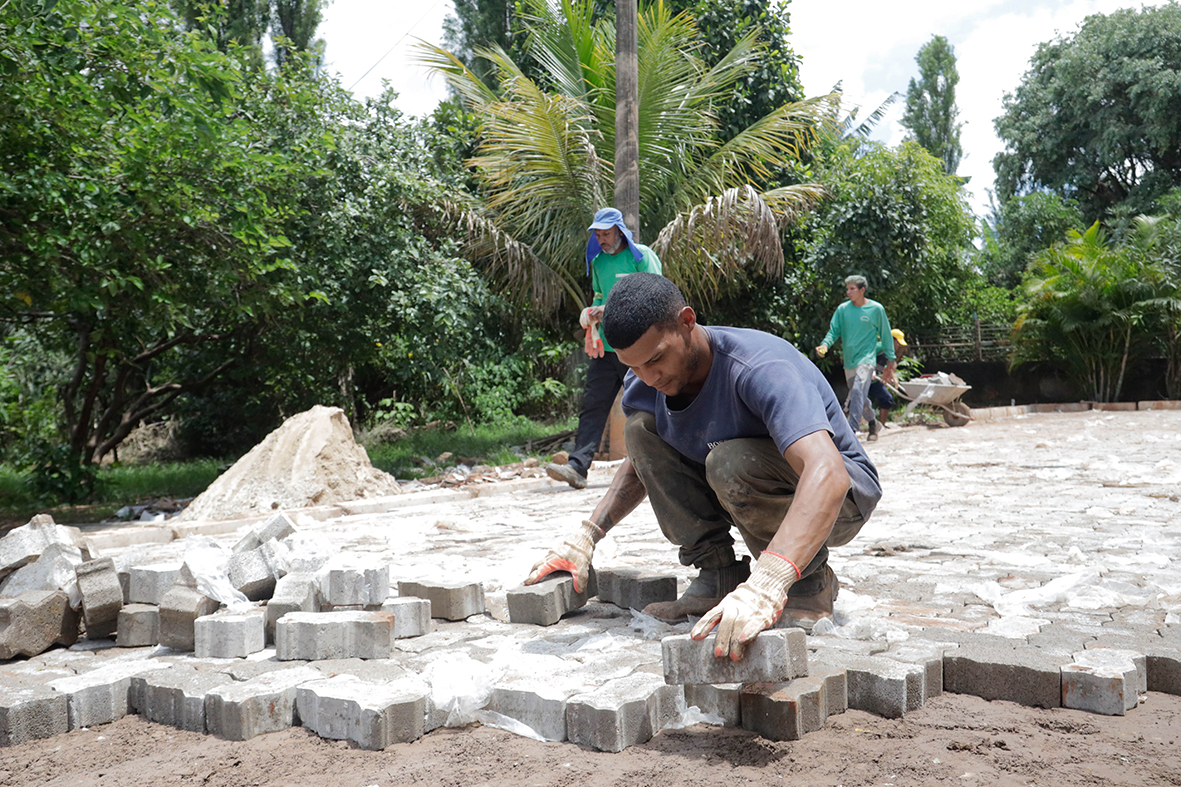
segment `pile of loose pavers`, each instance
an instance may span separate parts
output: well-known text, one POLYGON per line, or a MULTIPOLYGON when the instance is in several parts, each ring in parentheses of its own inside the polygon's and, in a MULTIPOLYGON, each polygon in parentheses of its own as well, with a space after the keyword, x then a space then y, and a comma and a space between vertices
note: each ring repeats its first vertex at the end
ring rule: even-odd
MULTIPOLYGON (((1119 464, 1127 484, 1112 486, 1098 476, 1114 471, 1081 455, 1067 477, 1058 458, 1041 470, 1021 469, 1042 462, 1040 443, 1013 462, 985 468, 1032 485, 1079 483, 1060 524, 1049 514, 991 532, 970 518, 1009 516, 986 502, 991 481, 959 480, 959 496, 941 503, 962 525, 939 529, 944 546, 918 543, 931 502, 920 489, 881 510, 864 535, 864 551, 833 558, 847 586, 838 600, 837 624, 807 635, 795 628, 763 632, 740 663, 714 660, 710 640, 690 642, 687 624, 668 626, 634 611, 653 601, 672 599, 691 574, 678 566, 668 575, 650 569, 673 564, 649 509, 638 509, 628 526, 599 545, 593 586, 578 595, 565 574, 530 588, 515 585, 544 548, 590 509, 600 493, 529 478, 471 492, 428 491, 231 522, 153 523, 89 532, 59 526, 43 515, 0 540, 0 607, 0 744, 13 745, 137 713, 155 722, 238 740, 296 725, 373 750, 416 738, 435 728, 481 722, 543 739, 614 751, 645 741, 661 729, 701 722, 744 727, 772 739, 797 739, 850 707, 897 719, 945 690, 1035 706, 1124 715, 1152 692, 1181 693, 1181 631, 1171 588, 1149 606, 1121 561, 1152 541, 1164 549, 1181 534, 1165 482, 1174 470, 1151 462, 1119 464), (1081 547, 1106 545, 1110 565, 1086 586, 1087 564, 1063 566, 1081 547), (1072 592, 1132 598, 1110 609, 1069 607, 1072 592), (1030 616, 1032 593, 1068 587, 1030 616)), ((934 457, 920 432, 882 439, 880 465, 939 477, 941 466, 1010 450, 1005 442, 1022 424, 950 430, 934 457), (997 445, 976 445, 986 429, 997 429, 997 445)), ((1094 436, 1094 455, 1113 450, 1103 420, 1072 423, 1066 434, 1094 436)), ((1148 575, 1140 558, 1134 569, 1158 585, 1171 575, 1169 559, 1158 555, 1148 575)), ((1159 422, 1153 435, 1169 435, 1181 420, 1159 422)), ((601 488, 613 468, 597 467, 591 477, 601 488)))

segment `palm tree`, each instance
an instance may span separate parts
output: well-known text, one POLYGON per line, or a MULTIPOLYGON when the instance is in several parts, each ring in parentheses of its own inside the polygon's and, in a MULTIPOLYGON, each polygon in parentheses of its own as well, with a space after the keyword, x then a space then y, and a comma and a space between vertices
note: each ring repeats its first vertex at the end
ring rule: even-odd
MULTIPOLYGON (((493 65, 498 90, 491 90, 451 52, 421 43, 419 60, 445 76, 470 109, 482 118, 481 141, 472 161, 484 200, 452 206, 469 242, 469 250, 506 294, 548 312, 565 302, 582 306, 586 269, 584 254, 589 217, 611 199, 615 125, 614 28, 610 21, 595 22, 590 0, 562 0, 560 9, 543 0, 528 0, 528 49, 544 76, 531 80, 502 48, 494 47, 474 51, 493 65)), ((749 267, 777 276, 784 265, 779 230, 823 194, 816 183, 761 189, 755 183, 772 181, 772 173, 795 162, 832 118, 833 95, 780 107, 725 143, 717 143, 715 111, 736 82, 757 66, 761 51, 753 30, 711 69, 698 56, 700 41, 691 16, 673 16, 660 0, 642 10, 639 19, 639 142, 641 221, 639 235, 662 259, 666 272, 692 299, 704 303, 732 288, 736 274, 749 267)))
POLYGON ((1091 400, 1102 402, 1118 400, 1129 360, 1147 345, 1148 333, 1142 329, 1146 318, 1155 310, 1160 271, 1132 248, 1111 245, 1097 222, 1083 233, 1071 230, 1066 244, 1053 246, 1035 257, 1023 285, 1025 300, 1019 307, 1019 316, 1015 326, 1013 367, 1032 360, 1055 359, 1091 400))

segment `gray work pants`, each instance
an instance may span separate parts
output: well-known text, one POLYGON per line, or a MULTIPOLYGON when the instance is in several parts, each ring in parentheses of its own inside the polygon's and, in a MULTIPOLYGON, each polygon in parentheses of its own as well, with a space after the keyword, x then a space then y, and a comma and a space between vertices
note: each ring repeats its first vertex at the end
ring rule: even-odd
POLYGON ((868 392, 875 370, 875 364, 863 364, 850 369, 845 369, 846 380, 849 388, 849 393, 846 401, 847 405, 848 421, 855 436, 859 431, 863 415, 868 411, 868 420, 872 422, 876 419, 869 403, 868 392))
MULTIPOLYGON (((657 434, 655 415, 636 411, 626 421, 625 438, 630 460, 644 486, 664 536, 679 547, 680 563, 704 569, 724 567, 734 561, 732 525, 737 527, 749 551, 757 558, 776 534, 793 501, 799 478, 770 438, 742 438, 722 442, 709 453, 703 465, 679 453, 657 434)), ((845 545, 859 532, 865 521, 849 493, 825 543, 807 566, 801 568, 802 580, 793 585, 789 596, 808 596, 820 591, 829 546, 845 545)))

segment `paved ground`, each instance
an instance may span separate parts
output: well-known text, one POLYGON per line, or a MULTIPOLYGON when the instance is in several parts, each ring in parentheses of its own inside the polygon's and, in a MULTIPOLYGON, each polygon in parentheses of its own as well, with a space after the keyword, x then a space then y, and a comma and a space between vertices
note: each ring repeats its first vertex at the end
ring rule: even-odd
MULTIPOLYGON (((879 467, 886 493, 871 522, 850 545, 834 550, 832 564, 843 583, 834 633, 809 639, 815 648, 861 640, 868 648, 914 637, 953 638, 956 632, 983 631, 1009 637, 1017 647, 1062 647, 1052 632, 1066 629, 1123 638, 1133 647, 1136 636, 1181 623, 1181 575, 1175 563, 1181 552, 1181 410, 1030 415, 954 429, 941 426, 888 429, 868 450, 879 467)), ((504 591, 518 584, 544 550, 591 511, 614 469, 596 465, 588 488, 579 492, 543 479, 505 485, 503 492, 475 497, 403 496, 396 510, 327 520, 298 519, 304 547, 389 562, 393 580, 472 577, 485 584, 493 617, 440 626, 428 637, 401 641, 408 667, 423 666, 447 654, 463 653, 485 664, 528 663, 529 658, 562 658, 586 681, 600 680, 659 661, 658 637, 687 627, 667 627, 600 603, 550 629, 502 624, 504 591)), ((644 505, 599 546, 595 565, 667 568, 686 582, 691 572, 675 563, 675 550, 662 540, 650 509, 644 505)), ((1128 722, 1069 711, 1022 711, 1047 718, 1025 720, 1051 731, 1055 724, 1090 725, 1098 732, 1131 722, 1159 725, 1161 742, 1181 734, 1177 698, 1155 694, 1147 705, 1129 712, 1128 722)), ((970 729, 973 717, 985 718, 998 706, 1017 714, 1009 703, 984 703, 974 698, 944 698, 919 713, 943 714, 931 726, 970 729)), ((125 564, 180 560, 185 541, 105 550, 125 564)), ((86 669, 83 663, 120 657, 113 653, 55 652, 38 658, 58 669, 86 669)), ((1145 771, 1116 772, 1118 783, 1162 783, 1148 776, 1173 757, 1172 773, 1181 772, 1181 758, 1154 754, 1145 760, 1145 771)), ((862 778, 836 768, 831 777, 851 783, 884 783, 890 773, 869 771, 862 778)), ((1046 782, 1031 765, 1030 779, 992 783, 1089 783, 1085 775, 1046 782)), ((861 714, 830 722, 825 731, 857 729, 861 714)), ((507 783, 513 769, 501 761, 490 783, 507 783)), ((677 735, 667 731, 646 746, 660 751, 677 735)), ((874 735, 888 737, 891 722, 873 718, 874 735)), ((853 762, 877 762, 870 752, 850 752, 853 762)), ((1036 746, 1074 746, 1070 741, 1040 741, 1036 746)), ((255 774, 255 783, 290 783, 255 774)), ((226 533, 217 539, 230 546, 239 536, 226 533)), ((144 723, 137 719, 110 726, 119 729, 144 723)), ((933 745, 937 753, 951 748, 945 739, 933 745)), ((833 752, 855 744, 833 740, 833 752)), ((10 762, 24 746, 3 753, 10 762)), ((986 746, 973 738, 967 748, 986 746)))

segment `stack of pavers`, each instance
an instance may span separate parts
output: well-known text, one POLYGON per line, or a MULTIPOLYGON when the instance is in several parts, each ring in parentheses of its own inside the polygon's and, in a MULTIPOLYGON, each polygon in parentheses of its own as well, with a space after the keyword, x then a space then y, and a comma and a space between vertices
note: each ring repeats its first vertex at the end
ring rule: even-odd
POLYGON ((1037 642, 943 629, 917 629, 906 642, 861 641, 784 629, 761 633, 738 664, 712 657, 712 636, 701 642, 634 612, 650 603, 677 597, 676 578, 632 569, 599 570, 582 594, 565 574, 506 592, 506 608, 491 616, 479 582, 391 581, 388 565, 359 563, 345 567, 288 553, 295 525, 281 513, 252 529, 235 547, 229 561, 228 582, 251 602, 225 607, 201 590, 200 572, 184 563, 134 566, 121 574, 111 559, 95 555, 79 532, 41 516, 0 539, 0 595, 0 640, 0 745, 13 745, 138 713, 151 721, 238 740, 296 725, 373 750, 412 739, 445 724, 514 719, 542 738, 616 751, 645 741, 664 727, 694 718, 748 729, 771 739, 795 739, 820 727, 828 716, 853 708, 895 719, 945 690, 1033 705, 1122 714, 1134 708, 1146 690, 1181 694, 1181 627, 1167 625, 1137 639, 1111 639, 1080 631, 1037 642))

